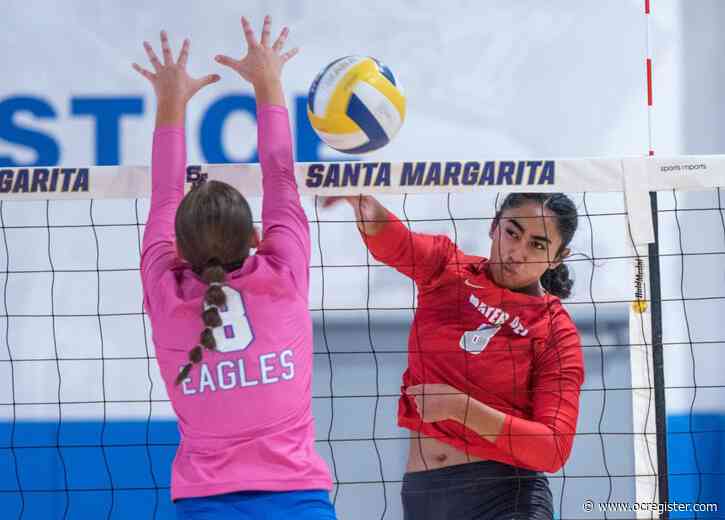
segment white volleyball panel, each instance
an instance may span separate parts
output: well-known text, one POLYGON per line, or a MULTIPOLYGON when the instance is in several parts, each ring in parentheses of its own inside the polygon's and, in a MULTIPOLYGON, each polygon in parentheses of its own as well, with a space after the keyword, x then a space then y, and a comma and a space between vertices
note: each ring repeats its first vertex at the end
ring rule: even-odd
POLYGON ((363 145, 368 142, 368 138, 366 134, 361 131, 353 133, 339 134, 334 134, 318 131, 319 136, 330 146, 338 150, 349 150, 363 145))
POLYGON ((358 82, 353 91, 354 93, 368 109, 382 127, 389 139, 395 136, 399 129, 402 123, 400 114, 394 104, 380 91, 368 83, 364 82, 358 82))
POLYGON ((324 117, 327 110, 328 104, 339 82, 351 68, 358 64, 363 58, 356 56, 350 56, 337 63, 324 73, 317 85, 314 101, 312 108, 313 113, 319 117, 324 117))

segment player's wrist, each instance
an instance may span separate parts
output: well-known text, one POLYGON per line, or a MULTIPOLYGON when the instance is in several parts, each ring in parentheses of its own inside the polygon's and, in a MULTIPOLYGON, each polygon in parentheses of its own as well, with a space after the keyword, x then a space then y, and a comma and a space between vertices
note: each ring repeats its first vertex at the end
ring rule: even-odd
POLYGON ((258 105, 269 104, 281 106, 285 106, 284 93, 282 83, 280 78, 271 77, 269 78, 264 78, 252 84, 255 92, 255 97, 258 105))
POLYGON ((156 126, 183 126, 184 124, 186 111, 186 101, 176 98, 172 99, 159 99, 157 107, 156 120, 156 126))
POLYGON ((393 222, 394 216, 373 197, 367 196, 360 199, 356 197, 351 198, 350 201, 355 210, 357 221, 357 225, 360 232, 367 236, 373 236, 380 233, 393 222))
POLYGON ((461 393, 459 394, 449 395, 448 402, 447 411, 450 419, 458 422, 464 424, 466 417, 466 409, 467 403, 470 399, 468 395, 461 393))
POLYGON ((363 219, 357 221, 357 226, 359 230, 363 235, 368 236, 374 236, 381 232, 387 223, 387 222, 372 221, 363 219))

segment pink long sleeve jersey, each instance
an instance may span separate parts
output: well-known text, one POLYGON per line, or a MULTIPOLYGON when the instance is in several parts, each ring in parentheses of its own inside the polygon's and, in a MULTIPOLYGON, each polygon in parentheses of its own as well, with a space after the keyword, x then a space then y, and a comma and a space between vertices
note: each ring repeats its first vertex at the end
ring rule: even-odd
POLYGON ((312 326, 308 306, 310 245, 308 223, 300 202, 295 180, 291 139, 287 110, 281 106, 261 105, 258 114, 258 139, 263 177, 263 239, 255 255, 248 257, 241 268, 227 274, 227 305, 220 312, 224 324, 215 330, 218 351, 205 351, 203 362, 194 366, 188 378, 178 386, 173 383, 204 327, 201 317, 202 301, 208 286, 177 257, 174 234, 175 213, 183 196, 186 154, 183 128, 163 127, 156 129, 153 145, 151 206, 144 236, 141 269, 145 307, 151 321, 158 363, 178 421, 181 440, 172 467, 171 498, 201 497, 244 490, 278 491, 332 488, 328 468, 315 449, 313 420, 311 410, 312 326))

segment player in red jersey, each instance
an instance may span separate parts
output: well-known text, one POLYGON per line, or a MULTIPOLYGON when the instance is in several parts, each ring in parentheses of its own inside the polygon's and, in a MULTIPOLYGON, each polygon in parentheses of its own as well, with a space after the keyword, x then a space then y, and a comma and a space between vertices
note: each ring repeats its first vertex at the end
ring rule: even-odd
POLYGON ((564 194, 520 193, 507 195, 488 230, 492 241, 489 259, 465 254, 446 236, 413 233, 373 197, 347 197, 355 212, 362 238, 374 257, 414 280, 419 293, 417 307, 409 337, 408 369, 404 372, 397 424, 413 431, 401 496, 406 520, 477 519, 552 519, 553 513, 552 495, 544 472, 556 472, 566 462, 571 450, 577 422, 580 389, 584 379, 583 359, 578 331, 559 299, 568 297, 573 286, 564 260, 570 253, 568 246, 577 228, 578 217, 575 205, 564 194))

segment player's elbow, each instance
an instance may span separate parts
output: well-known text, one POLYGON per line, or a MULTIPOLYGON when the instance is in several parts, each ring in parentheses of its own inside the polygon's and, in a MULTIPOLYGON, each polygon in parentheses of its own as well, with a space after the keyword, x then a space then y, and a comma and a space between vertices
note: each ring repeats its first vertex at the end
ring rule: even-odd
POLYGON ((262 162, 263 175, 265 171, 274 171, 281 177, 293 177, 294 173, 294 161, 292 151, 289 145, 285 143, 273 143, 265 143, 264 149, 260 151, 260 158, 262 162))
POLYGON ((566 463, 566 459, 557 457, 557 458, 538 468, 535 468, 539 471, 547 473, 555 473, 561 469, 564 465, 566 463))
POLYGON ((556 433, 553 445, 547 449, 548 455, 545 460, 542 460, 542 467, 537 470, 550 473, 555 473, 561 469, 567 462, 571 453, 573 439, 573 435, 563 435, 557 436, 556 433))

